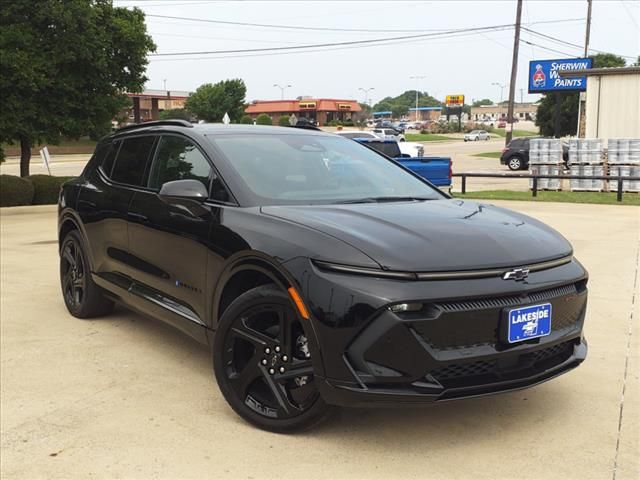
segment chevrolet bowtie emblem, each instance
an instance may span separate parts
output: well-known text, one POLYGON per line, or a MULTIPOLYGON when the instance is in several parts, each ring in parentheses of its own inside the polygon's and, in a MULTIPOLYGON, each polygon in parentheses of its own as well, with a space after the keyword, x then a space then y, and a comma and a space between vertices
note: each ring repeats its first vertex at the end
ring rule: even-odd
POLYGON ((529 269, 525 268, 518 268, 504 273, 502 278, 505 280, 510 280, 521 281, 527 278, 529 274, 529 269))

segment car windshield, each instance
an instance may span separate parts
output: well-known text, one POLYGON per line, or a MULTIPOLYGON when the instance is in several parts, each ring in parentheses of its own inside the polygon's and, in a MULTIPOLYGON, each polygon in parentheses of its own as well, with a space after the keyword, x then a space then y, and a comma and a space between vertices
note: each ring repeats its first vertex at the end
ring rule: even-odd
POLYGON ((469 133, 471 134, 477 134, 481 132, 478 130, 474 130, 469 133))
POLYGON ((336 136, 293 134, 230 134, 224 135, 206 136, 225 157, 250 192, 256 197, 256 202, 262 205, 305 204, 312 203, 338 203, 348 201, 393 198, 441 199, 445 195, 384 157, 354 141, 336 136))

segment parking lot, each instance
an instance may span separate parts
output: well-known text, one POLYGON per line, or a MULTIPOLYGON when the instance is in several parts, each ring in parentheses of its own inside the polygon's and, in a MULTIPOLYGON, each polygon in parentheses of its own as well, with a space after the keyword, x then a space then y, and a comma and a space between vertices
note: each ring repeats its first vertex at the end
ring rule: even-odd
MULTIPOLYGON (((269 434, 244 424, 228 407, 214 383, 208 350, 164 324, 121 309, 106 318, 84 322, 68 315, 59 292, 55 206, 6 208, 0 211, 1 239, 1 472, 1 478, 155 478, 304 479, 447 478, 470 479, 637 479, 639 470, 640 400, 638 321, 640 317, 640 287, 638 279, 640 244, 640 209, 634 207, 514 202, 495 202, 534 216, 556 228, 573 243, 576 255, 590 271, 590 298, 585 330, 590 350, 585 363, 567 375, 530 389, 502 395, 419 408, 344 410, 317 430, 292 436, 269 434)), ((435 154, 438 147, 428 145, 428 154, 435 154)), ((494 164, 496 160, 476 159, 494 164)))

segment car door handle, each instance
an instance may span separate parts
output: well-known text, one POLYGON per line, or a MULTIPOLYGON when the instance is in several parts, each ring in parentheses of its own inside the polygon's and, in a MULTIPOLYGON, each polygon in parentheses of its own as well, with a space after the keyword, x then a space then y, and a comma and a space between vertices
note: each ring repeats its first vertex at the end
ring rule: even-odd
POLYGON ((128 216, 131 218, 141 222, 149 222, 149 218, 146 216, 145 215, 134 212, 128 212, 128 216))

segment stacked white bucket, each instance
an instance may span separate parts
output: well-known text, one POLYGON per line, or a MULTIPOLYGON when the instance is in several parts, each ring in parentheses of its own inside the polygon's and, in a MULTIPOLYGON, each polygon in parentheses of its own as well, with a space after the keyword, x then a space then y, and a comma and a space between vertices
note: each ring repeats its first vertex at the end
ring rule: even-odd
MULTIPOLYGON (((605 170, 603 160, 603 143, 601 139, 571 139, 569 142, 569 155, 570 175, 575 176, 600 177, 605 175, 605 170)), ((600 179, 590 179, 571 179, 570 185, 572 191, 602 191, 605 185, 605 181, 600 179)))
MULTIPOLYGON (((530 139, 529 161, 530 171, 531 175, 563 175, 562 141, 558 139, 536 139, 530 139)), ((539 178, 537 186, 538 190, 561 190, 561 179, 553 179, 539 178)), ((533 179, 530 179, 529 184, 531 189, 533 186, 533 179)))
MULTIPOLYGON (((635 177, 640 176, 640 139, 608 139, 608 163, 610 176, 635 177)), ((623 180, 622 185, 623 191, 630 192, 636 192, 640 191, 640 181, 623 180)), ((609 181, 609 191, 617 191, 618 187, 618 180, 613 179, 609 181)))

